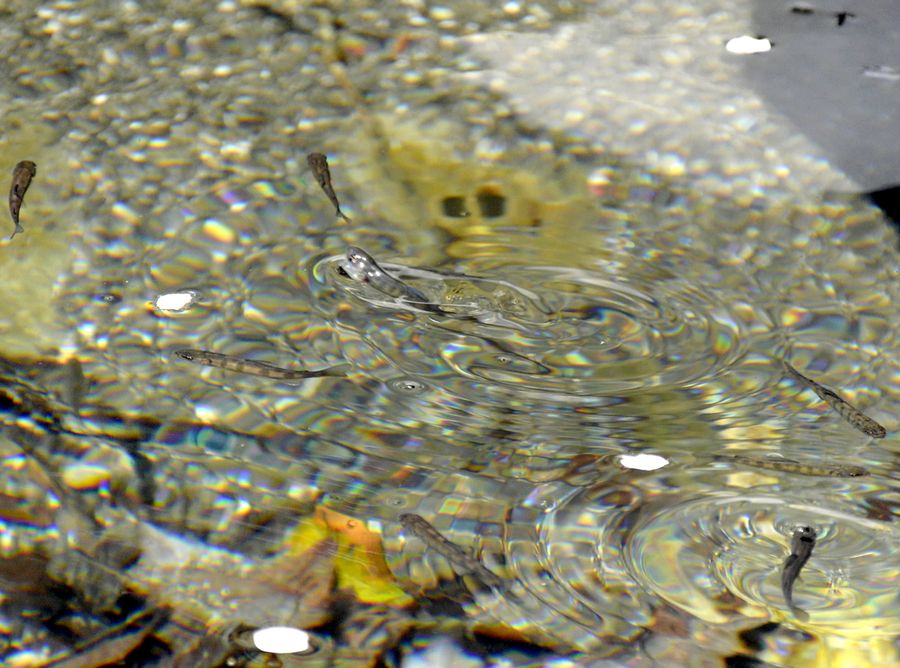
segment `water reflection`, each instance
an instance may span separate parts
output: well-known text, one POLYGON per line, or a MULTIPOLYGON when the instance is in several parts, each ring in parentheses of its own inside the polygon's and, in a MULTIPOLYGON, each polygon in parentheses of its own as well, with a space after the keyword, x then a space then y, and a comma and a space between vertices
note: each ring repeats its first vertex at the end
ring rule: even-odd
POLYGON ((648 272, 641 261, 629 261, 612 275, 576 269, 508 266, 491 270, 504 279, 485 274, 471 278, 410 269, 385 263, 386 271, 419 279, 414 287, 417 304, 407 299, 389 300, 380 289, 360 290, 353 281, 342 282, 338 271, 344 261, 340 256, 322 259, 312 267, 312 286, 325 315, 337 326, 358 327, 357 334, 368 341, 392 340, 379 348, 395 365, 408 365, 416 350, 396 339, 405 333, 431 342, 445 340, 443 350, 423 349, 422 372, 436 357, 443 358, 456 374, 484 376, 493 383, 515 383, 518 389, 537 389, 539 397, 594 397, 644 389, 652 385, 678 385, 730 363, 739 352, 738 343, 742 334, 737 318, 709 303, 703 293, 671 275, 659 277, 655 268, 648 272), (356 325, 360 312, 347 308, 339 298, 340 290, 374 307, 370 317, 356 325), (428 316, 407 322, 397 311, 415 312, 422 303, 433 305, 428 316), (522 354, 530 350, 539 351, 542 362, 522 354), (512 274, 525 288, 505 279, 512 274), (446 332, 460 332, 460 337, 450 337, 446 332), (461 303, 472 308, 456 311, 461 303))
MULTIPOLYGON (((820 634, 893 638, 898 632, 892 581, 897 571, 884 458, 833 454, 829 463, 800 463, 807 442, 793 439, 793 424, 806 407, 782 377, 773 324, 744 304, 725 304, 664 268, 614 253, 594 270, 537 266, 464 266, 451 273, 386 262, 382 265, 440 308, 424 309, 338 272, 343 255, 312 256, 297 286, 273 277, 252 285, 250 320, 270 325, 267 313, 285 303, 263 293, 310 297, 298 306, 323 324, 303 329, 301 358, 348 365, 346 377, 311 379, 287 391, 268 378, 212 376, 182 365, 169 379, 185 388, 194 413, 212 426, 118 415, 99 408, 102 388, 73 402, 71 365, 6 370, 6 409, 17 416, 4 466, 16 476, 7 496, 29 505, 6 516, 21 541, 7 550, 73 593, 108 629, 70 647, 45 641, 21 656, 110 656, 162 652, 210 666, 220 661, 255 661, 264 656, 235 638, 277 623, 316 632, 318 650, 302 661, 376 660, 413 629, 472 633, 529 643, 532 651, 640 661, 678 655, 684 643, 710 639, 723 655, 744 651, 734 633, 774 620, 820 634), (787 611, 778 582, 791 532, 801 523, 815 527, 819 541, 795 597, 808 619, 787 611), (403 517, 425 517, 451 548, 438 555, 410 540, 403 517), (665 455, 662 468, 626 466, 648 448, 665 455), (496 586, 459 572, 459 563, 477 564, 496 586), (219 640, 213 649, 199 641, 211 632, 219 640), (765 457, 768 448, 798 459, 765 457)), ((831 417, 836 443, 866 442, 831 417)), ((46 597, 31 580, 6 576, 9 585, 46 597)), ((272 345, 243 336, 241 348, 249 354, 272 345)), ((190 307, 173 317, 190 324, 190 307)), ((284 666, 302 658, 285 654, 284 666)))
MULTIPOLYGON (((83 38, 84 16, 54 5, 40 10, 47 41, 22 34, 8 55, 20 95, 6 125, 28 155, 50 135, 61 138, 41 154, 42 179, 29 190, 30 224, 3 253, 10 290, 3 307, 5 361, 0 367, 0 589, 0 654, 7 666, 123 661, 133 665, 399 665, 428 654, 429 641, 474 665, 710 665, 741 654, 779 665, 810 664, 810 637, 828 652, 840 645, 861 666, 872 656, 890 657, 898 630, 895 436, 896 238, 876 212, 852 198, 817 194, 836 176, 784 136, 746 96, 715 97, 730 86, 711 58, 692 63, 704 94, 673 110, 671 86, 691 52, 667 26, 649 63, 667 65, 666 77, 618 71, 654 102, 598 110, 577 99, 565 136, 522 124, 499 91, 465 84, 474 65, 457 36, 475 26, 548 27, 568 10, 484 4, 467 23, 452 3, 419 16, 409 3, 383 3, 384 24, 357 8, 280 10, 221 3, 197 19, 127 8, 137 23, 111 15, 110 40, 136 40, 121 49, 83 38), (785 358, 836 389, 890 432, 878 445, 784 378, 785 358), (818 544, 793 592, 807 620, 788 611, 778 582, 792 533, 799 525, 814 527, 818 544), (301 162, 307 150, 327 150, 353 222, 338 218, 301 162), (256 630, 285 625, 308 633, 312 652, 271 653, 249 642, 256 630), (714 160, 697 141, 683 155, 670 119, 677 110, 685 127, 716 135, 714 160), (70 63, 70 49, 86 50, 101 73, 34 67, 48 58, 70 63), (216 351, 228 365, 212 369, 173 360, 172 350, 216 351), (600 120, 617 152, 591 142, 581 123, 600 120), (427 544, 404 523, 418 515, 442 537, 427 544), (340 375, 274 381, 297 369, 336 369, 340 375), (699 122, 712 105, 717 123, 699 122), (48 111, 36 119, 34 94, 48 111)), ((717 12, 697 22, 670 17, 687 32, 724 21, 717 12)), ((585 39, 581 29, 555 33, 567 49, 585 39)), ((639 48, 612 65, 637 67, 645 56, 639 48)), ((559 75, 546 101, 578 81, 559 75)), ((552 36, 521 32, 510 43, 552 36)))

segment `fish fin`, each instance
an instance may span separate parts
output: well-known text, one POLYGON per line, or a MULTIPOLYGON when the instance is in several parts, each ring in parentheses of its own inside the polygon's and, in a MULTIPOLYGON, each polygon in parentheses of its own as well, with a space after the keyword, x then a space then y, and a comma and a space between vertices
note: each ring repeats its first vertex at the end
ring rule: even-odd
POLYGON ((322 376, 331 377, 346 377, 348 373, 352 370, 352 366, 348 363, 341 363, 324 369, 319 372, 322 376))
POLYGON ((796 606, 790 606, 790 612, 799 620, 805 622, 809 621, 809 614, 805 611, 796 606))

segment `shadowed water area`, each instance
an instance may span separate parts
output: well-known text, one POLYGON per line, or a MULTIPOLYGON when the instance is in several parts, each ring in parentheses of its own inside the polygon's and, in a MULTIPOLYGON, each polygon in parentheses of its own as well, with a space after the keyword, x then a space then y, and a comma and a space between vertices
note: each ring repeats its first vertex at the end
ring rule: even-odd
POLYGON ((801 133, 742 83, 740 59, 723 44, 751 29, 750 10, 722 9, 715 3, 559 2, 267 2, 14 2, 0 9, 0 175, 27 159, 37 166, 18 216, 24 231, 0 243, 4 298, 0 311, 0 662, 5 666, 595 666, 888 666, 900 660, 898 488, 898 232, 801 133), (277 625, 307 631, 308 651, 262 652, 253 633, 277 625), (325 154, 332 194, 310 169, 325 154), (813 546, 804 559, 792 554, 803 527, 813 546), (801 564, 799 576, 785 593, 785 564, 801 564))

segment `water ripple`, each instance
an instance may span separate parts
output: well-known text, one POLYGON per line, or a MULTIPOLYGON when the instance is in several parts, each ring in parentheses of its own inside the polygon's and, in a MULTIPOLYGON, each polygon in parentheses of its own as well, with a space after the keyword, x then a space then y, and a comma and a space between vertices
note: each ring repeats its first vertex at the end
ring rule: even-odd
POLYGON ((811 615, 809 625, 841 635, 871 634, 892 635, 900 630, 900 618, 897 614, 897 563, 891 559, 900 542, 900 534, 893 526, 865 518, 843 497, 811 492, 808 498, 718 492, 694 499, 660 498, 620 525, 629 571, 642 585, 668 602, 708 622, 721 623, 744 616, 766 617, 770 611, 785 618, 790 615, 780 590, 780 574, 784 560, 789 553, 790 535, 798 526, 811 525, 818 534, 816 546, 793 592, 796 604, 811 615))
POLYGON ((503 386, 565 401, 635 393, 655 386, 690 385, 727 367, 742 351, 740 317, 706 297, 704 292, 670 275, 661 279, 657 269, 642 279, 637 267, 633 275, 617 276, 591 270, 533 266, 493 269, 501 278, 442 273, 383 262, 381 267, 428 297, 441 310, 417 308, 415 304, 394 299, 365 284, 358 283, 341 271, 343 255, 320 258, 311 265, 309 280, 323 316, 340 329, 350 330, 373 346, 399 371, 463 396, 488 393, 481 381, 493 388, 503 386))

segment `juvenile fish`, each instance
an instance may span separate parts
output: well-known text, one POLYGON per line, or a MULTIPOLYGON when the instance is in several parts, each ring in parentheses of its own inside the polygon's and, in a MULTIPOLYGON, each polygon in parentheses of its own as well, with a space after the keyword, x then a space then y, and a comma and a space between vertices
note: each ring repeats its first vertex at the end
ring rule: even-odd
POLYGON ((863 467, 852 465, 831 465, 821 466, 800 463, 789 459, 758 457, 754 457, 742 455, 720 455, 715 458, 721 461, 728 461, 758 468, 781 471, 800 475, 815 476, 846 477, 857 477, 869 475, 869 471, 863 467))
POLYGON ((798 578, 800 572, 809 559, 816 542, 816 531, 810 527, 801 527, 794 532, 791 541, 791 552, 784 563, 781 579, 782 592, 786 603, 793 613, 800 617, 806 617, 806 613, 794 605, 792 595, 794 583, 798 578))
POLYGON ((346 257, 346 262, 341 265, 343 270, 351 279, 368 284, 379 291, 387 295, 413 304, 426 310, 443 313, 439 307, 430 302, 429 298, 419 290, 390 275, 376 262, 374 258, 361 248, 353 246, 347 248, 346 257))
POLYGON ((482 377, 491 378, 475 370, 477 369, 498 370, 533 376, 550 374, 551 370, 546 365, 514 352, 507 346, 496 339, 485 337, 479 337, 482 341, 490 346, 496 347, 499 352, 490 351, 474 356, 466 368, 471 372, 482 377))
POLYGON ((782 362, 788 375, 813 391, 819 398, 827 403, 851 425, 860 431, 873 438, 883 438, 887 435, 884 427, 864 414, 831 390, 804 376, 786 361, 782 362))
POLYGON ((406 513, 399 516, 399 520, 405 529, 420 540, 428 547, 444 557, 457 575, 473 575, 486 586, 492 588, 502 588, 505 582, 481 563, 481 561, 445 537, 426 520, 420 516, 415 514, 406 513))
MULTIPOLYGON (((470 316, 459 316, 445 311, 441 306, 430 301, 426 295, 414 287, 392 276, 378 264, 372 256, 359 247, 352 246, 347 249, 346 260, 340 267, 348 277, 356 281, 368 284, 385 294, 437 315, 448 316, 456 320, 471 320, 470 316)), ((501 369, 523 374, 540 375, 552 373, 548 367, 515 352, 497 340, 486 337, 478 337, 490 346, 497 349, 484 356, 474 358, 470 368, 501 369)))
POLYGON ((298 370, 282 368, 268 363, 245 359, 209 351, 193 349, 182 349, 174 352, 178 357, 200 365, 218 368, 233 372, 259 376, 277 380, 296 380, 320 377, 343 377, 349 365, 343 364, 319 370, 298 370))
POLYGON ((24 232, 24 228, 20 225, 19 218, 19 214, 25 194, 32 180, 36 173, 36 164, 31 161, 19 161, 14 168, 9 196, 9 208, 12 220, 15 225, 14 231, 9 238, 11 240, 18 232, 24 232))
POLYGON ((80 413, 82 402, 89 388, 89 383, 84 374, 81 363, 77 357, 70 357, 66 363, 63 397, 69 403, 76 415, 80 413))
POLYGON ((330 172, 327 161, 327 157, 323 154, 319 153, 312 153, 307 155, 307 162, 314 176, 317 180, 320 186, 336 209, 336 213, 347 222, 351 220, 341 211, 338 199, 332 185, 330 172))

